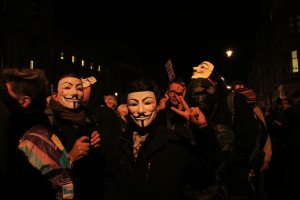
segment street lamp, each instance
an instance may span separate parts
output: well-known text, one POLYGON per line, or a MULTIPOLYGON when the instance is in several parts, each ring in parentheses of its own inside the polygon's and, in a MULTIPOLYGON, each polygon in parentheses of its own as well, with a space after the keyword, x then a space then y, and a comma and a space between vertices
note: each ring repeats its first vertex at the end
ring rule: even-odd
POLYGON ((230 58, 233 53, 233 51, 229 49, 229 50, 226 51, 227 57, 230 58))

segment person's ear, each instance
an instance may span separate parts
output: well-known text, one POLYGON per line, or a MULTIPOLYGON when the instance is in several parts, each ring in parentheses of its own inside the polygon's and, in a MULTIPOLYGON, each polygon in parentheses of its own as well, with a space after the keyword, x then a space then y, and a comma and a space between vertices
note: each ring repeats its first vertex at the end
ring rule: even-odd
POLYGON ((52 95, 51 95, 54 101, 59 102, 57 95, 57 93, 53 92, 52 91, 52 95))
POLYGON ((19 100, 20 105, 24 108, 30 107, 29 106, 31 103, 31 98, 28 96, 22 96, 19 100))

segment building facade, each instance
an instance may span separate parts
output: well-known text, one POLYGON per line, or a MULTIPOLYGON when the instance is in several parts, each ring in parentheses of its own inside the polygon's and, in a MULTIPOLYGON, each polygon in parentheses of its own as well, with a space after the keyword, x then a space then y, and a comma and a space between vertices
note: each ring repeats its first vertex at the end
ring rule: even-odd
POLYGON ((277 98, 289 97, 290 94, 296 90, 300 89, 300 74, 299 70, 300 48, 300 0, 264 0, 261 9, 261 16, 260 33, 256 39, 255 60, 254 58, 252 69, 249 75, 249 82, 252 88, 256 91, 258 103, 262 107, 269 108, 273 107, 277 98))
POLYGON ((126 86, 133 79, 145 73, 133 50, 126 46, 108 41, 104 43, 86 40, 83 38, 78 37, 71 33, 63 32, 56 24, 60 19, 55 14, 55 9, 59 6, 60 2, 55 0, 30 0, 26 1, 14 0, 0 0, 0 67, 32 68, 31 69, 39 68, 45 70, 50 83, 54 82, 62 73, 72 71, 80 73, 84 77, 95 76, 99 84, 97 89, 101 95, 109 93, 123 93, 126 86))

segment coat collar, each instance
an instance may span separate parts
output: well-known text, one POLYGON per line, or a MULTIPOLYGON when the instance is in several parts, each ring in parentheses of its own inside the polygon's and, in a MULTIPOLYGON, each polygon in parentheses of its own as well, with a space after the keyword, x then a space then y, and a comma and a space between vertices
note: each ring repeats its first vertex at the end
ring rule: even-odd
MULTIPOLYGON (((155 123, 150 127, 149 128, 147 133, 149 134, 146 139, 144 143, 141 147, 139 151, 139 157, 137 158, 137 162, 143 162, 147 160, 152 155, 156 152, 163 148, 169 140, 172 134, 176 134, 173 131, 163 127, 157 125, 159 124, 155 123)), ((128 126, 126 130, 121 136, 121 143, 119 147, 128 157, 132 161, 134 161, 133 154, 133 132, 136 131, 136 127, 132 124, 128 124, 128 126)))

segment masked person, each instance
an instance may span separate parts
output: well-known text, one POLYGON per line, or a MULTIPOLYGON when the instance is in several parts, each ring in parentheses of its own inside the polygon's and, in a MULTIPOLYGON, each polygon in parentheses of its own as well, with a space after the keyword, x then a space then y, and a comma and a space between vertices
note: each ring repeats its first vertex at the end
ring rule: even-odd
POLYGON ((85 200, 98 198, 96 197, 100 195, 102 185, 101 184, 101 168, 103 167, 101 161, 101 155, 99 151, 99 146, 100 136, 98 132, 94 130, 93 125, 88 123, 86 119, 86 116, 83 104, 84 94, 84 87, 81 78, 77 75, 73 73, 69 73, 62 76, 59 80, 57 86, 57 92, 52 94, 50 101, 50 107, 54 115, 54 120, 53 125, 57 131, 58 136, 68 152, 69 157, 73 165, 72 169, 74 184, 74 195, 75 199, 85 199, 85 200))
POLYGON ((253 114, 253 110, 248 105, 246 99, 242 94, 236 93, 234 97, 233 105, 235 112, 233 116, 229 107, 228 97, 230 93, 226 88, 226 83, 223 77, 214 70, 214 65, 208 61, 204 61, 194 68, 194 72, 192 76, 191 81, 188 87, 187 95, 188 103, 192 106, 197 106, 202 111, 206 118, 208 124, 212 124, 215 128, 222 151, 222 161, 219 167, 216 171, 217 186, 215 187, 215 191, 212 189, 208 192, 211 199, 216 198, 223 198, 244 200, 253 199, 253 192, 250 184, 248 180, 250 165, 249 161, 256 146, 256 121, 253 114))
MULTIPOLYGON (((186 187, 191 187, 201 189, 212 183, 207 182, 207 172, 204 163, 205 159, 201 153, 201 146, 191 144, 190 140, 185 138, 177 132, 168 128, 164 124, 165 119, 160 116, 161 111, 158 112, 158 104, 159 90, 154 82, 144 79, 140 79, 131 83, 128 88, 127 99, 128 108, 131 119, 127 124, 125 132, 122 133, 118 147, 118 157, 114 159, 113 165, 108 169, 113 170, 108 174, 115 178, 108 185, 104 199, 137 199, 141 200, 148 199, 154 199, 158 200, 167 199, 182 199, 185 195, 186 187)), ((200 136, 202 140, 204 135, 211 134, 213 130, 208 127, 199 109, 188 108, 187 104, 183 101, 184 110, 189 110, 189 119, 194 122, 197 132, 194 137, 196 141, 200 136)))
POLYGON ((46 95, 47 81, 43 70, 15 69, 3 68, 0 73, 1 77, 0 93, 1 127, 1 146, 1 197, 4 199, 34 199, 38 200, 43 199, 72 199, 72 194, 73 190, 70 169, 70 164, 67 153, 56 135, 51 131, 51 127, 47 117, 44 112, 46 95))

